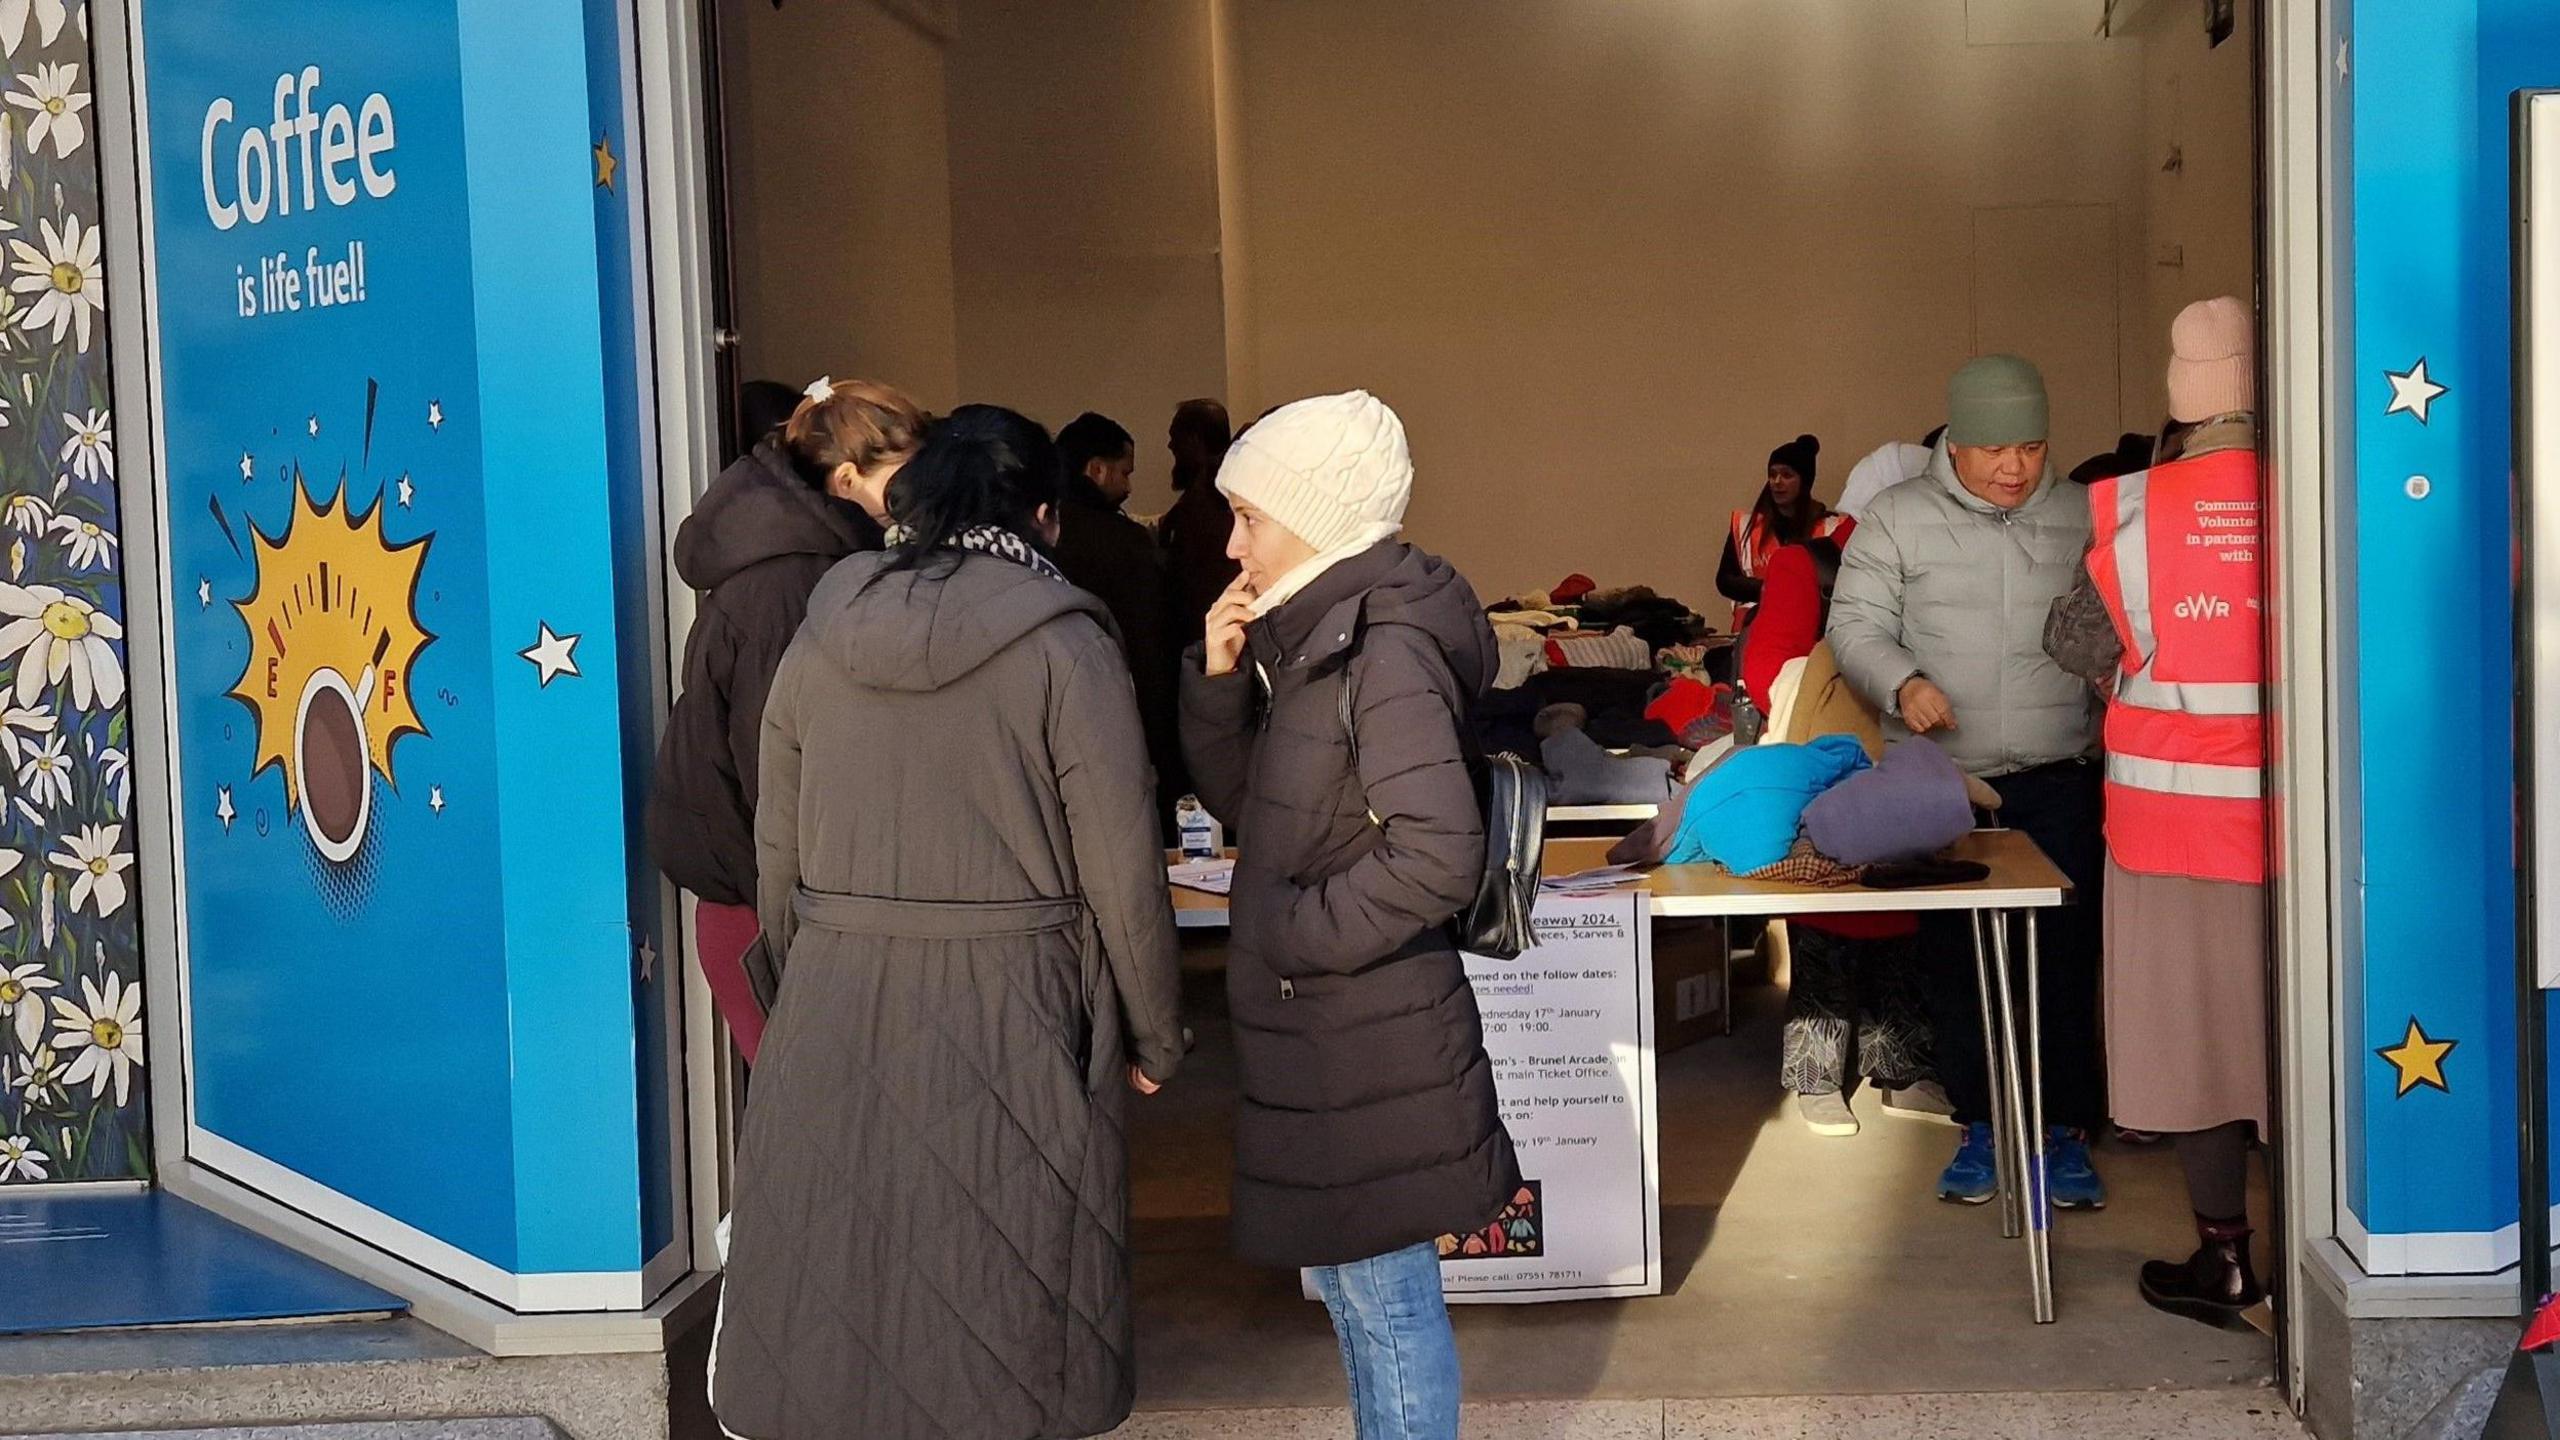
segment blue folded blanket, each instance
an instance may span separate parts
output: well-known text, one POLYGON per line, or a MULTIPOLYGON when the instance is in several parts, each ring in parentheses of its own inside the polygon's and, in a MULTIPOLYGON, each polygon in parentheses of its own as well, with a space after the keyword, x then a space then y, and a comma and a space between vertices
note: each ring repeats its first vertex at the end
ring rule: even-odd
POLYGON ((1738 751, 1695 783, 1666 863, 1716 862, 1737 875, 1764 868, 1786 858, 1808 807, 1821 794, 1870 765, 1857 739, 1843 735, 1825 735, 1803 745, 1766 744, 1738 751))

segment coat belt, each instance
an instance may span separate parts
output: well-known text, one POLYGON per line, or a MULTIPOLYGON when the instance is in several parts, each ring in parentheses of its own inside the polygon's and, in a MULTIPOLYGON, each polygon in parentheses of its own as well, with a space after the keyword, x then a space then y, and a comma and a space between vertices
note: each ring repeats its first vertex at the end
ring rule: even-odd
POLYGON ((899 939, 946 940, 1028 935, 1075 928, 1084 917, 1085 907, 1081 897, 1047 898, 1000 902, 925 901, 814 891, 802 886, 794 895, 794 912, 803 925, 834 932, 899 939))

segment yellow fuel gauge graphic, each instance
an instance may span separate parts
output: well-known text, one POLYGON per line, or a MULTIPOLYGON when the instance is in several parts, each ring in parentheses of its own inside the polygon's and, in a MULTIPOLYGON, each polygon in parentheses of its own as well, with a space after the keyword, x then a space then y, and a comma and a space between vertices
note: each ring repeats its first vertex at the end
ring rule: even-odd
POLYGON ((233 603, 248 627, 251 642, 246 668, 230 692, 257 716, 253 776, 274 764, 284 771, 288 806, 298 812, 318 853, 333 864, 356 856, 370 827, 373 771, 395 784, 390 753, 400 736, 427 733, 409 695, 409 680, 417 655, 433 640, 416 615, 417 592, 428 548, 428 536, 395 546, 384 535, 380 499, 363 515, 349 508, 345 483, 325 506, 297 479, 294 505, 282 537, 272 539, 251 525, 255 586, 249 597, 233 603))

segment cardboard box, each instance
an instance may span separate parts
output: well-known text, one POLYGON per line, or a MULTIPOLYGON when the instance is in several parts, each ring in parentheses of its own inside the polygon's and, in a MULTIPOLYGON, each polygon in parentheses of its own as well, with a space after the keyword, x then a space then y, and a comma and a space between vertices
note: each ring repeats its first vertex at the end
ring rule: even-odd
POLYGON ((1725 925, 1715 920, 1661 919, 1654 921, 1652 959, 1655 1046, 1657 1054, 1668 1054, 1700 1040, 1726 1034, 1731 997, 1726 990, 1728 968, 1724 957, 1725 925))

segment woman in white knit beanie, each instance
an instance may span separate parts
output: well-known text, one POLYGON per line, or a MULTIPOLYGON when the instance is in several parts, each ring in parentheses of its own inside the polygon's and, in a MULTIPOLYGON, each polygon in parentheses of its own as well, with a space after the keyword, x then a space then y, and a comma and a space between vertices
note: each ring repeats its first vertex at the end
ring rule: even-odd
POLYGON ((1484 862, 1484 826, 1460 735, 1468 707, 1497 671, 1495 638, 1471 588, 1448 564, 1396 539, 1414 478, 1401 421, 1372 395, 1356 392, 1301 401, 1263 418, 1233 445, 1217 480, 1237 514, 1228 552, 1242 572, 1209 616, 1205 643, 1188 654, 1183 683, 1185 749, 1203 801, 1242 838, 1230 896, 1229 996, 1241 1074, 1232 1234, 1250 1262, 1309 1271, 1341 1338, 1360 1440, 1455 1440, 1460 1370, 1438 1275, 1442 1255, 1513 1253, 1501 1218, 1537 1209, 1501 1123, 1474 996, 1447 923, 1474 897, 1484 862))

